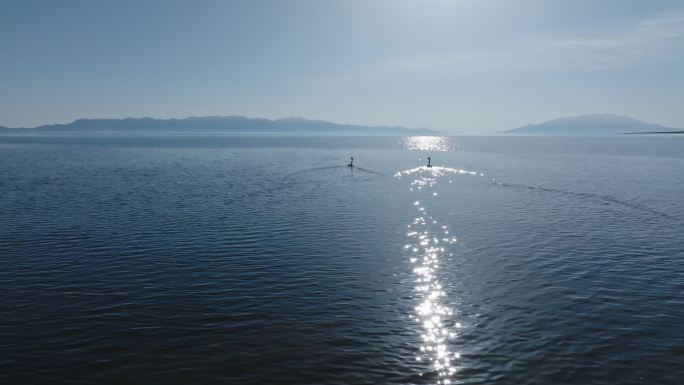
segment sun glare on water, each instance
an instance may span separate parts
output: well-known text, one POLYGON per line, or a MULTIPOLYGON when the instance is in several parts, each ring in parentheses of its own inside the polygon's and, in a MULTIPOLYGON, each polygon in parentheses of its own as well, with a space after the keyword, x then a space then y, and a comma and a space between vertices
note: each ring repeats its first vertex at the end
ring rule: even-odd
MULTIPOLYGON (((461 324, 455 320, 455 312, 447 305, 450 301, 444 287, 440 268, 445 259, 453 255, 450 250, 459 239, 450 234, 448 225, 438 223, 420 199, 413 203, 416 217, 407 225, 408 230, 406 235, 408 240, 404 247, 413 269, 415 298, 416 302, 415 313, 411 316, 421 330, 421 341, 418 346, 419 352, 415 358, 417 362, 427 364, 424 370, 435 374, 439 385, 451 384, 457 369, 457 362, 461 356, 459 352, 453 350, 461 324)), ((430 168, 424 166, 398 172, 394 176, 398 178, 413 176, 409 181, 409 190, 418 197, 428 200, 437 199, 437 193, 433 190, 442 176, 456 174, 478 176, 483 176, 482 173, 455 168, 434 166, 430 168)), ((408 138, 414 140, 414 146, 425 148, 433 148, 440 145, 439 138, 430 137, 408 138)))
POLYGON ((449 151, 455 151, 457 148, 455 143, 451 138, 443 136, 414 136, 401 139, 403 147, 409 150, 434 151, 442 152, 449 151))

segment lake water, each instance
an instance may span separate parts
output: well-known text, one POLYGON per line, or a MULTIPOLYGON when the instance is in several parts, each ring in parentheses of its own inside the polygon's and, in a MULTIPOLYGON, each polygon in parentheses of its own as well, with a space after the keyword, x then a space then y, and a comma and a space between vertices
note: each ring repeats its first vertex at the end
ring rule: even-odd
POLYGON ((0 383, 5 384, 605 384, 681 384, 684 371, 684 137, 634 136, 607 138, 457 137, 380 138, 332 137, 52 137, 0 137, 0 383), (344 167, 352 155, 357 169, 344 167), (423 167, 429 155, 435 167, 423 167))

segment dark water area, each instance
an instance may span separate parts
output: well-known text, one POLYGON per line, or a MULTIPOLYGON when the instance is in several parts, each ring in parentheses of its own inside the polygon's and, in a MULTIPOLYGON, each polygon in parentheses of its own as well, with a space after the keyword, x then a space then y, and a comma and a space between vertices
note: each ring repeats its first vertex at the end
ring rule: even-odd
POLYGON ((684 137, 641 136, 593 138, 475 137, 358 138, 354 137, 0 137, 0 384, 681 384, 684 371, 684 137), (345 167, 351 155, 359 169, 345 167), (423 167, 429 155, 435 167, 423 167))

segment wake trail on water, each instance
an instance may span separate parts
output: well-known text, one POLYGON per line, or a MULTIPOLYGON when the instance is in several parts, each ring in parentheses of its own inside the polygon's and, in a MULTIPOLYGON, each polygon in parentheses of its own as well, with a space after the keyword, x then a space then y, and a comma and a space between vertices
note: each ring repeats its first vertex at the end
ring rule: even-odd
POLYGON ((616 205, 651 214, 669 219, 678 219, 678 218, 646 206, 621 200, 612 196, 585 192, 577 192, 568 190, 537 186, 533 186, 522 184, 501 182, 492 177, 492 183, 495 185, 510 188, 514 188, 562 195, 597 201, 616 205))
POLYGON ((294 175, 301 174, 314 171, 332 169, 341 169, 345 166, 335 165, 333 166, 329 166, 317 167, 309 168, 292 172, 287 175, 294 175))
POLYGON ((333 169, 343 169, 348 168, 353 171, 361 171, 367 173, 378 175, 384 175, 383 173, 356 166, 351 167, 338 165, 334 166, 316 167, 301 170, 290 173, 289 175, 295 175, 315 171, 333 169))
POLYGON ((393 175, 398 178, 428 171, 430 172, 429 177, 437 177, 442 176, 446 174, 463 174, 477 176, 484 176, 484 173, 462 169, 449 167, 437 166, 428 167, 426 166, 422 166, 397 172, 393 175))
MULTIPOLYGON (((269 181, 265 187, 256 190, 245 192, 241 195, 230 199, 225 202, 226 205, 231 205, 249 199, 265 195, 269 195, 292 188, 306 182, 300 179, 294 177, 311 172, 336 169, 345 169, 350 167, 344 166, 336 165, 332 166, 314 167, 283 174, 277 179, 269 181)), ((356 170, 375 175, 384 175, 382 173, 355 166, 354 165, 352 172, 356 170)))
POLYGON ((356 166, 355 166, 351 169, 354 170, 359 170, 368 173, 378 175, 385 175, 383 173, 367 169, 356 166))

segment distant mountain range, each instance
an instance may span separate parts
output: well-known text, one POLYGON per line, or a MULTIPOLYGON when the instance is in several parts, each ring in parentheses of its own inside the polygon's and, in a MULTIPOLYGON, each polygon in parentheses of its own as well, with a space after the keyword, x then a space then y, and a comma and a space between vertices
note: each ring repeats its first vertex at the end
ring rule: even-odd
MULTIPOLYGON (((335 123, 321 120, 313 120, 295 117, 272 120, 260 118, 250 118, 242 116, 191 117, 182 119, 131 118, 117 119, 79 119, 67 124, 52 124, 29 128, 9 128, 0 126, 0 135, 49 135, 72 134, 115 134, 124 135, 147 134, 298 134, 323 135, 439 135, 444 133, 428 129, 413 129, 396 126, 366 126, 335 123)), ((538 135, 587 135, 663 133, 684 133, 683 129, 674 128, 648 123, 624 116, 602 113, 560 118, 537 124, 532 124, 506 131, 509 134, 538 135)))
POLYGON ((45 125, 32 128, 14 128, 0 127, 0 134, 12 134, 16 135, 33 134, 134 134, 169 133, 177 133, 181 134, 196 133, 279 134, 305 134, 376 135, 435 135, 437 131, 426 129, 412 129, 395 126, 366 126, 342 124, 319 120, 312 120, 301 118, 286 118, 274 120, 236 116, 226 116, 224 117, 192 117, 181 119, 130 118, 120 119, 79 119, 67 124, 57 124, 45 125))
POLYGON ((532 135, 585 135, 633 133, 679 133, 684 132, 684 130, 660 125, 643 122, 629 117, 612 114, 603 113, 601 114, 592 114, 562 118, 551 120, 537 124, 532 124, 506 131, 506 133, 532 135))

